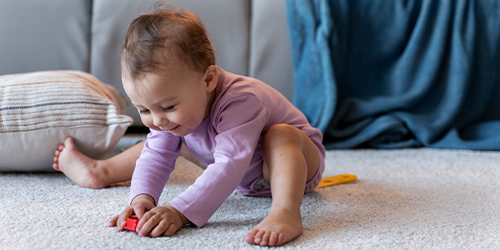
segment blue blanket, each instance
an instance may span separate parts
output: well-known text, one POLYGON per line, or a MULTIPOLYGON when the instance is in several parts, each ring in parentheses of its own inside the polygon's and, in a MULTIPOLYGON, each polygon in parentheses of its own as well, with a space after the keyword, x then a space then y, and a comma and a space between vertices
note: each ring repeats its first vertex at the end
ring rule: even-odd
POLYGON ((287 0, 287 11, 293 54, 293 61, 296 81, 294 103, 307 117, 313 126, 318 127, 324 134, 324 144, 329 149, 367 147, 381 148, 424 147, 486 150, 500 150, 500 1, 495 0, 287 0))

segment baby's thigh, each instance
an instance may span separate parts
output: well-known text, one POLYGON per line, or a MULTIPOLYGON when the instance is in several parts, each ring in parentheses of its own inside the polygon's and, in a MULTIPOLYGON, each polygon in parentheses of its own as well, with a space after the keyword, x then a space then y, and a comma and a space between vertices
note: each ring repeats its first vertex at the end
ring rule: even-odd
POLYGON ((264 159, 263 170, 264 179, 268 182, 270 173, 268 168, 271 168, 281 160, 286 162, 286 164, 305 163, 307 170, 307 181, 311 180, 317 172, 320 161, 320 155, 316 144, 302 131, 288 124, 277 124, 270 128, 264 135, 262 143, 262 147, 264 159))

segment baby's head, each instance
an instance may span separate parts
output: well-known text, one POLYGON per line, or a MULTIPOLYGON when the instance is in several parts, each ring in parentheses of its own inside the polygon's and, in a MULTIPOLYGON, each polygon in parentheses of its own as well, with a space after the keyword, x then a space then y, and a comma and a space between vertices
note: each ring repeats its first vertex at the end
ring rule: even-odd
POLYGON ((163 70, 169 63, 180 64, 185 67, 188 67, 193 71, 203 74, 208 67, 215 64, 215 54, 209 39, 207 31, 204 25, 196 14, 175 7, 169 3, 163 2, 158 2, 154 7, 154 12, 140 16, 131 23, 127 32, 122 52, 122 78, 127 78, 133 81, 142 77, 149 73, 153 73, 163 70))
POLYGON ((179 9, 167 3, 157 3, 153 13, 140 16, 132 22, 127 33, 122 53, 122 77, 124 89, 141 116, 142 122, 147 126, 156 130, 166 130, 177 136, 185 136, 201 124, 204 118, 208 116, 214 97, 218 76, 218 72, 215 63, 215 56, 204 25, 196 15, 190 12, 179 9))

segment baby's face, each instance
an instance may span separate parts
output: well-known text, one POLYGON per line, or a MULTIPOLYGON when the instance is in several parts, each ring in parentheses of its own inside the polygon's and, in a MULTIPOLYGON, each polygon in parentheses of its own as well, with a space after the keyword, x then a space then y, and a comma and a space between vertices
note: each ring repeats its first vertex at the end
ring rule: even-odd
POLYGON ((174 135, 179 136, 185 136, 198 127, 209 113, 214 94, 214 88, 207 88, 206 79, 205 75, 188 70, 183 69, 180 65, 174 65, 166 70, 156 73, 149 73, 140 79, 133 82, 124 78, 123 83, 126 92, 131 100, 133 105, 137 108, 140 114, 142 122, 148 127, 155 130, 168 131, 174 135))

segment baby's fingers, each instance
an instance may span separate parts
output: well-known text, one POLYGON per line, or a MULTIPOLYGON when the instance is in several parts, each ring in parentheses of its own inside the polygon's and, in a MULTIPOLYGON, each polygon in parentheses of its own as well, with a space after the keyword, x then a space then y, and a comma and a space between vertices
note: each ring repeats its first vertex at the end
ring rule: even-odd
POLYGON ((151 231, 156 227, 159 222, 153 219, 154 215, 153 213, 149 212, 148 212, 144 214, 144 215, 140 220, 137 226, 137 230, 136 231, 138 232, 139 236, 144 236, 148 235, 152 237, 156 237, 150 234, 151 231))
POLYGON ((167 229, 163 234, 163 235, 168 237, 172 236, 176 233, 179 228, 177 228, 177 226, 175 224, 171 223, 167 229))
POLYGON ((165 220, 161 220, 153 229, 150 233, 149 236, 152 237, 156 237, 164 235, 165 236, 172 236, 175 231, 173 231, 173 233, 167 235, 166 232, 169 230, 167 229, 173 225, 173 224, 165 220))
POLYGON ((127 207, 118 217, 118 219, 116 223, 118 230, 118 231, 122 231, 125 230, 126 222, 127 218, 131 217, 134 213, 134 209, 131 207, 127 207))
POLYGON ((113 227, 117 225, 117 220, 118 222, 119 215, 118 215, 114 217, 113 217, 111 221, 110 221, 108 225, 109 227, 113 227))
POLYGON ((147 211, 147 210, 148 209, 143 206, 135 206, 133 210, 135 215, 137 216, 139 220, 141 220, 147 211))
MULTIPOLYGON (((164 219, 159 215, 154 213, 155 212, 149 212, 144 215, 143 219, 139 223, 138 228, 140 227, 139 231, 138 232, 140 236, 158 237, 159 236, 165 235, 167 234, 163 234, 174 224, 171 221, 164 219), (142 221, 142 226, 141 224, 142 221)), ((172 232, 167 235, 170 236, 174 234, 177 230, 175 228, 175 224, 172 232)))

